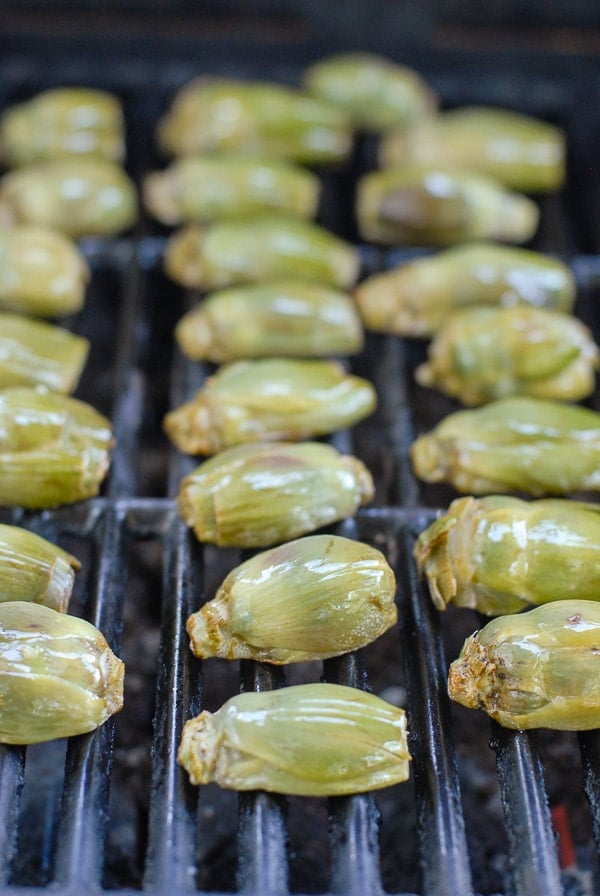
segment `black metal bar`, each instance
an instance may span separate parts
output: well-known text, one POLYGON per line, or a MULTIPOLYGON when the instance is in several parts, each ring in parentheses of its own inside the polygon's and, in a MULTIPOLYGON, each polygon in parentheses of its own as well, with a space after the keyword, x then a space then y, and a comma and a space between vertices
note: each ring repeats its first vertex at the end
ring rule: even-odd
MULTIPOLYGON (((379 826, 379 812, 373 794, 358 794, 350 797, 329 798, 328 805, 330 818, 332 859, 332 875, 331 888, 333 893, 343 893, 355 896, 375 896, 381 892, 378 830, 379 826)), ((363 654, 359 652, 329 659, 324 664, 324 680, 366 690, 367 681, 363 654)), ((357 537, 357 527, 353 519, 339 526, 345 537, 357 537)))
MULTIPOLYGON (((279 896, 288 892, 287 834, 285 825, 286 801, 284 797, 262 792, 240 793, 239 802, 238 833, 238 860, 237 879, 240 893, 263 893, 267 896, 279 896)), ((283 669, 249 661, 240 661, 241 691, 257 691, 270 690, 284 685, 283 669)))
MULTIPOLYGON (((186 618, 194 610, 188 532, 183 522, 173 513, 165 535, 161 635, 152 754, 152 774, 147 847, 144 875, 144 889, 164 893, 174 888, 185 892, 194 890, 196 885, 195 815, 197 794, 191 786, 184 771, 175 761, 184 721, 198 711, 199 697, 187 658, 190 654, 185 625, 186 618)), ((202 584, 196 581, 195 588, 200 589, 202 584)))
POLYGON ((0 818, 2 822, 0 826, 0 886, 6 884, 10 877, 11 863, 16 846, 20 803, 20 796, 24 781, 24 765, 25 749, 21 747, 13 747, 1 744, 0 749, 0 818))
POLYGON ((407 394, 408 368, 406 357, 406 344, 403 340, 388 336, 383 343, 381 356, 375 366, 376 381, 383 418, 384 437, 388 443, 390 457, 393 461, 395 475, 394 480, 395 492, 392 496, 392 503, 405 507, 415 507, 418 502, 418 487, 412 471, 409 454, 409 447, 414 438, 409 399, 407 394))
MULTIPOLYGON (((188 361, 178 349, 174 346, 170 383, 170 406, 173 410, 192 397, 196 390, 200 389, 207 375, 207 370, 205 365, 188 361)), ((184 455, 173 447, 170 451, 169 465, 168 496, 177 496, 180 482, 183 477, 197 466, 197 459, 184 455)))
MULTIPOLYGON (((70 739, 68 746, 62 807, 57 846, 55 875, 56 881, 73 887, 81 893, 98 887, 102 880, 103 851, 114 738, 114 719, 110 719, 93 733, 70 739)), ((118 508, 108 506, 100 520, 98 539, 99 560, 93 598, 91 621, 102 631, 110 645, 118 653, 125 582, 123 569, 122 516, 118 508)))
POLYGON ((596 730, 580 733, 579 738, 583 770, 583 784, 585 793, 589 803, 591 813, 593 833, 597 849, 600 851, 600 733, 596 730))
POLYGON ((407 702, 409 741, 413 758, 413 768, 420 836, 420 848, 424 893, 439 896, 469 895, 473 893, 458 776, 453 745, 446 688, 445 666, 438 619, 433 616, 430 600, 421 591, 412 559, 413 536, 405 531, 400 548, 404 553, 402 566, 398 573, 399 581, 407 582, 409 595, 403 610, 403 639, 408 693, 407 702))
POLYGON ((266 896, 281 896, 288 893, 287 837, 285 824, 286 802, 283 797, 260 792, 255 794, 241 794, 240 799, 238 845, 239 853, 237 878, 240 892, 262 894, 266 896))
POLYGON ((493 734, 491 745, 496 752, 500 790, 505 816, 514 886, 517 896, 562 896, 563 892, 541 762, 533 741, 533 736, 522 732, 509 731, 492 722, 493 734))
POLYGON ((129 259, 122 277, 123 283, 117 328, 117 348, 113 376, 113 388, 114 400, 112 417, 115 445, 112 455, 109 485, 109 497, 120 498, 135 495, 137 491, 138 465, 139 461, 138 442, 146 394, 146 379, 139 365, 140 343, 147 328, 143 310, 143 276, 137 264, 137 255, 131 246, 129 259))

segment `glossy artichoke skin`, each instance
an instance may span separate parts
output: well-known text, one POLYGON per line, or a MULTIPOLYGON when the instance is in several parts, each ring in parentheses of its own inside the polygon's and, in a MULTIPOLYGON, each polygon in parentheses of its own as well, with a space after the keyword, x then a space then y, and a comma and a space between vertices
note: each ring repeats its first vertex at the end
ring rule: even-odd
POLYGON ((576 295, 576 282, 570 267, 559 260, 538 252, 515 247, 483 242, 475 242, 444 249, 434 254, 415 258, 396 268, 370 276, 356 287, 354 293, 365 326, 371 330, 418 338, 431 336, 451 312, 474 304, 507 307, 523 304, 565 312, 573 311, 576 295))
POLYGON ((491 495, 477 499, 472 496, 456 499, 444 514, 419 535, 415 544, 414 553, 419 571, 426 576, 433 603, 441 611, 450 603, 470 608, 487 615, 514 613, 531 605, 574 598, 600 601, 600 573, 597 560, 600 541, 600 505, 559 498, 528 501, 505 495, 491 495))
POLYGON ((193 652, 199 659, 216 656, 230 659, 249 659, 278 664, 324 659, 364 647, 384 633, 398 619, 395 601, 396 583, 394 574, 381 552, 364 543, 332 535, 314 535, 294 540, 258 554, 238 566, 226 577, 213 599, 188 618, 187 627, 193 652))
POLYGON ((194 785, 215 781, 222 787, 243 791, 257 789, 289 794, 320 796, 344 795, 377 789, 407 780, 410 756, 406 742, 406 724, 404 711, 365 691, 334 684, 319 683, 300 685, 256 693, 247 692, 233 697, 214 714, 205 711, 185 724, 177 760, 185 767, 194 785))
POLYGON ((509 190, 493 179, 469 171, 440 166, 419 165, 377 170, 362 176, 357 185, 356 214, 360 235, 368 241, 390 245, 445 246, 467 241, 486 239, 519 244, 532 239, 538 226, 539 210, 536 204, 526 196, 509 190))
POLYGON ((476 495, 509 492, 519 492, 536 497, 547 495, 563 495, 583 491, 598 491, 600 487, 600 414, 587 408, 554 401, 518 397, 497 400, 479 408, 458 411, 445 417, 432 431, 417 438, 411 447, 411 458, 415 475, 428 482, 450 482, 459 492, 476 495))
POLYGON ((0 179, 0 224, 7 226, 25 224, 52 228, 75 239, 86 236, 112 236, 128 229, 135 223, 137 216, 137 193, 134 183, 120 166, 103 159, 81 157, 83 158, 55 159, 11 170, 0 179))
POLYGON ((10 166, 20 166, 64 156, 96 156, 115 162, 123 162, 125 158, 125 125, 122 107, 117 97, 105 91, 80 87, 64 87, 43 91, 26 101, 7 108, 0 117, 0 155, 4 163, 10 166))
POLYGON ((505 109, 486 107, 464 107, 419 119, 410 126, 391 130, 384 137, 380 146, 380 160, 385 168, 413 164, 454 166, 471 170, 493 177, 511 188, 527 192, 544 192, 558 190, 564 184, 566 164, 566 137, 559 128, 546 122, 505 109))
POLYGON ((312 172, 281 160, 250 158, 236 154, 215 155, 205 154, 184 157, 173 162, 163 171, 152 172, 144 179, 143 190, 145 206, 156 219, 168 226, 199 222, 206 222, 269 212, 281 212, 309 219, 315 216, 320 196, 320 181, 312 172))
POLYGON ((0 742, 11 744, 28 744, 81 734, 95 729, 122 708, 124 665, 113 653, 100 631, 87 621, 29 602, 14 601, 0 604, 0 742))
POLYGON ((361 321, 352 298, 347 293, 313 282, 297 280, 279 280, 214 291, 207 296, 177 323, 175 337, 184 354, 194 360, 207 360, 220 363, 246 358, 274 357, 339 357, 359 352, 363 345, 363 333, 361 321))
POLYGON ((374 411, 376 404, 376 393, 371 383, 363 378, 346 373, 341 364, 331 361, 317 360, 268 358, 255 361, 240 361, 222 366, 189 401, 167 414, 163 422, 167 435, 182 452, 192 454, 212 454, 234 445, 265 440, 276 441, 288 440, 295 441, 313 436, 324 435, 359 422, 374 411))
POLYGON ((220 452, 207 460, 183 479, 179 489, 178 502, 181 515, 201 542, 215 543, 222 546, 263 547, 290 540, 313 530, 353 515, 359 506, 371 500, 373 493, 372 477, 363 463, 355 457, 340 454, 331 446, 324 443, 311 442, 293 443, 260 443, 237 446, 220 452))
POLYGON ((25 387, 16 387, 0 392, 0 505, 25 507, 33 509, 49 508, 82 500, 96 495, 107 471, 113 439, 110 422, 87 403, 66 396, 25 387))
POLYGON ((560 730, 586 730, 600 727, 600 653, 598 649, 598 637, 600 633, 600 606, 597 602, 581 600, 559 600, 519 614, 498 617, 467 639, 459 656, 449 667, 449 694, 452 699, 468 707, 482 709, 503 726, 514 729, 549 728, 560 730))
POLYGON ((373 53, 357 52, 335 54, 318 60, 305 70, 302 77, 302 84, 308 92, 346 111, 356 127, 376 132, 385 131, 393 125, 409 123, 433 112, 437 105, 437 99, 433 91, 418 73, 408 67, 373 53))
POLYGON ((0 309, 48 318, 59 317, 80 310, 84 303, 86 287, 90 277, 89 268, 84 256, 70 238, 49 228, 35 226, 19 225, 0 229, 0 309))
POLYGON ((359 257, 356 248, 319 225, 285 215, 268 214, 236 220, 216 222, 204 227, 191 225, 176 232, 167 243, 164 258, 165 271, 173 280, 184 287, 205 290, 286 278, 318 282, 324 285, 346 289, 355 284, 359 270, 359 257))
POLYGON ((0 389, 24 385, 39 385, 60 393, 70 393, 75 390, 89 353, 89 341, 63 328, 15 314, 0 312, 0 389))
POLYGON ((66 612, 73 587, 75 573, 80 567, 80 561, 56 545, 28 530, 18 526, 1 524, 0 529, 0 601, 30 601, 47 606, 60 612, 66 612))
POLYGON ((454 312, 441 324, 428 348, 428 360, 415 370, 415 379, 422 385, 438 389, 468 406, 473 406, 510 395, 526 395, 534 398, 579 401, 589 396, 595 389, 595 374, 600 362, 600 354, 589 329, 580 321, 572 316, 542 309, 521 306, 512 308, 475 307, 454 312))
POLYGON ((198 152, 232 151, 283 158, 310 165, 324 165, 342 162, 349 156, 353 145, 352 129, 349 117, 331 104, 296 89, 273 83, 212 77, 200 77, 183 86, 175 96, 167 112, 158 123, 157 136, 159 146, 166 155, 182 156, 198 152))

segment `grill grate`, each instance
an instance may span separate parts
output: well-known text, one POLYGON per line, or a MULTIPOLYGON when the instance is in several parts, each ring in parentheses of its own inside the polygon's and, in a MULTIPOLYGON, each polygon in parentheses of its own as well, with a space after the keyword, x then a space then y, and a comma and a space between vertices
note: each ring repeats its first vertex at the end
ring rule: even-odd
MULTIPOLYGON (((375 474, 376 500, 337 531, 378 545, 396 569, 399 585, 400 626, 360 653, 283 671, 252 663, 196 662, 190 654, 184 622, 239 560, 239 553, 198 545, 178 516, 173 499, 181 476, 197 464, 168 447, 160 428, 162 416, 200 385, 209 368, 184 362, 166 335, 194 297, 184 296, 160 271, 165 234, 147 220, 127 239, 82 242, 94 274, 85 309, 68 323, 92 341, 92 352, 78 394, 113 419, 117 443, 104 495, 84 504, 41 514, 2 511, 1 519, 24 525, 65 546, 83 561, 71 609, 96 623, 127 664, 125 709, 95 733, 27 750, 0 746, 0 896, 31 896, 49 888, 57 896, 95 892, 128 896, 141 890, 172 896, 193 892, 268 894, 302 893, 453 896, 507 893, 559 896, 567 883, 560 871, 547 794, 548 742, 469 719, 445 697, 447 661, 478 620, 449 610, 441 620, 418 581, 411 554, 414 538, 455 495, 443 487, 423 486, 412 477, 407 450, 416 433, 431 426, 450 409, 450 403, 416 388, 411 373, 424 348, 398 339, 369 335, 364 353, 352 361, 352 370, 374 381, 381 401, 374 418, 332 438, 338 448, 358 454, 375 474), (266 689, 319 677, 407 699, 413 761, 410 782, 380 793, 322 801, 191 788, 175 760, 183 721, 203 708, 214 709, 237 690, 266 689), (489 737, 498 767, 491 794, 473 772, 489 765, 489 737)), ((588 73, 568 69, 554 77, 527 60, 520 68, 498 62, 490 76, 478 77, 477 56, 418 65, 448 105, 483 101, 501 103, 560 121, 571 138, 571 187, 562 195, 542 200, 542 225, 534 248, 559 254, 571 261, 579 286, 578 312, 600 338, 600 269, 594 201, 598 186, 586 174, 600 130, 598 110, 585 120, 588 73)), ((129 167, 135 176, 160 165, 152 151, 152 126, 174 88, 202 67, 166 60, 163 69, 136 59, 99 76, 90 61, 63 58, 52 70, 52 83, 94 83, 117 91, 124 100, 130 132, 129 167)), ((600 737, 593 731, 580 737, 582 771, 576 765, 576 739, 561 740, 572 768, 559 765, 568 790, 588 796, 575 804, 583 819, 580 847, 596 874, 592 834, 600 844, 600 737)), ((363 141, 352 169, 324 175, 323 224, 354 239, 348 200, 357 172, 369 162, 371 147, 363 141)), ((38 57, 17 57, 0 68, 0 96, 6 103, 52 85, 38 57)), ((384 251, 362 246, 363 274, 385 269, 420 250, 384 251)), ((272 77, 295 81, 293 68, 273 64, 272 77)), ((241 73, 230 61, 220 66, 241 73)))

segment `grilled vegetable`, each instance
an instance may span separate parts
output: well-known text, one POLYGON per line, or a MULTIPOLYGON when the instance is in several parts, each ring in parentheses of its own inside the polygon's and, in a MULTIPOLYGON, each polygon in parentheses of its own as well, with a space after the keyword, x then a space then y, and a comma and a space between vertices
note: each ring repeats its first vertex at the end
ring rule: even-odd
POLYGON ((598 647, 600 632, 600 606, 597 602, 581 600, 561 600, 520 614, 498 617, 466 640, 458 659, 451 664, 449 676, 449 694, 452 699, 468 707, 482 709, 503 726, 516 729, 547 728, 562 730, 586 730, 600 727, 600 653, 598 647))
POLYGON ((594 392, 595 372, 599 367, 600 354, 589 329, 577 319, 562 313, 529 307, 497 308, 481 306, 454 312, 442 323, 428 349, 428 361, 416 368, 415 377, 421 385, 437 388, 467 405, 476 405, 508 395, 526 395, 538 398, 578 401, 594 392))
POLYGON ((369 471, 361 461, 351 455, 341 455, 332 446, 318 442, 288 443, 259 442, 241 445, 223 451, 205 461, 182 480, 179 491, 179 509, 187 525, 193 528, 199 541, 239 547, 262 547, 287 541, 331 523, 353 516, 358 507, 369 502, 373 496, 373 482, 369 471))
POLYGON ((299 440, 306 437, 328 434, 342 428, 351 426, 370 414, 376 406, 376 394, 371 382, 346 373, 341 365, 335 362, 271 358, 255 361, 240 361, 225 365, 209 378, 191 401, 168 413, 163 423, 168 436, 181 451, 191 454, 212 454, 237 444, 267 440, 299 440))
POLYGON ((394 128, 385 134, 380 145, 380 161, 384 167, 398 167, 405 165, 455 166, 479 172, 496 179, 511 188, 527 192, 556 190, 564 183, 566 147, 565 135, 559 128, 542 121, 504 109, 487 107, 466 107, 447 111, 411 122, 410 126, 394 128))
POLYGON ((8 228, 0 228, 0 308, 45 317, 62 316, 79 310, 83 305, 86 285, 89 279, 89 271, 85 258, 73 242, 66 236, 47 228, 24 226, 16 226, 8 228))
POLYGON ((188 155, 199 152, 234 151, 284 158, 307 164, 330 164, 346 160, 352 149, 352 129, 348 116, 332 105, 295 89, 278 84, 210 77, 200 77, 185 85, 176 95, 168 111, 158 124, 157 139, 161 150, 169 155, 188 155))
POLYGON ((80 567, 79 561, 67 552, 43 538, 21 527, 0 524, 0 602, 11 601, 30 601, 64 613, 67 609, 74 582, 74 574, 80 567))
POLYGON ((0 392, 0 505, 46 508, 72 503, 96 495, 108 468, 110 448, 113 440, 109 421, 87 404, 70 397, 26 387, 16 387, 0 392))
POLYGON ((179 321, 175 331, 177 341, 184 354, 194 360, 207 360, 218 363, 245 358, 256 358, 276 355, 288 357, 294 356, 315 357, 342 356, 359 352, 363 345, 363 329, 355 303, 348 294, 314 282, 297 280, 279 280, 214 291, 179 321))
POLYGON ((261 159, 237 155, 199 155, 177 159, 165 171, 153 172, 145 178, 143 189, 146 208, 154 217, 167 226, 196 222, 207 222, 235 216, 244 216, 265 212, 282 212, 309 219, 315 215, 320 193, 320 181, 316 175, 305 169, 282 160, 261 159))
POLYGON ((525 501, 509 496, 492 495, 481 498, 467 497, 453 500, 447 512, 418 536, 414 550, 419 571, 426 575, 432 599, 438 610, 444 610, 448 603, 471 608, 488 615, 515 613, 529 605, 574 598, 600 601, 600 568, 598 561, 600 538, 600 505, 558 498, 533 501, 525 501))
POLYGON ((394 624, 397 618, 395 601, 396 578, 382 553, 364 543, 332 535, 315 535, 298 539, 255 555, 234 569, 225 579, 213 599, 187 619, 187 628, 194 654, 200 658, 250 659, 277 664, 323 659, 361 648, 376 639, 394 624))
POLYGON ((355 283, 358 275, 359 261, 357 249, 318 225, 285 215, 266 215, 237 220, 218 222, 203 227, 191 225, 174 234, 166 245, 164 261, 167 273, 174 281, 188 288, 212 289, 234 285, 284 278, 318 281, 325 285, 347 288, 355 283))
POLYGON ((230 699, 215 713, 204 712, 184 725, 178 757, 195 785, 214 781, 222 787, 243 791, 255 789, 299 795, 324 796, 343 795, 382 788, 408 779, 410 756, 406 741, 406 721, 404 711, 367 692, 337 684, 316 683, 298 685, 271 691, 241 693, 230 699))
POLYGON ((85 620, 28 602, 16 601, 0 604, 0 743, 27 744, 76 735, 94 730, 122 708, 124 665, 113 653, 99 630, 85 620))
POLYGON ((71 393, 76 387, 89 351, 89 341, 65 329, 18 315, 0 312, 0 389, 18 385, 41 385, 58 392, 71 393))
POLYGON ((18 166, 65 156, 98 156, 114 162, 122 162, 125 156, 124 119, 120 102, 116 97, 106 91, 77 87, 64 87, 45 91, 24 102, 11 106, 5 110, 0 119, 0 156, 5 165, 18 166))
POLYGON ((326 57, 309 66, 304 73, 302 81, 304 87, 308 92, 325 100, 346 111, 356 126, 369 130, 380 131, 400 123, 405 124, 434 111, 437 105, 437 98, 418 73, 407 67, 375 54, 352 52, 326 57))
POLYGON ((356 215, 361 236, 370 241, 393 245, 447 245, 469 240, 488 239, 523 244, 534 235, 538 225, 539 209, 531 199, 508 190, 495 180, 469 171, 440 166, 421 165, 379 170, 363 175, 357 186, 356 215))
POLYGON ((0 179, 0 223, 6 225, 27 224, 51 227, 71 237, 114 235, 132 226, 137 216, 136 188, 124 170, 115 164, 102 159, 73 157, 68 159, 57 159, 12 170, 0 179))
POLYGON ((410 337, 429 337, 452 310, 476 304, 509 307, 522 304, 568 312, 573 310, 576 294, 575 278, 567 265, 546 255, 521 248, 482 243, 476 243, 444 249, 435 254, 413 259, 398 267, 369 277, 355 289, 355 297, 365 325, 372 330, 410 337))
POLYGON ((538 399, 514 397, 497 400, 478 409, 458 411, 444 418, 430 433, 420 436, 410 448, 415 475, 428 482, 450 481, 459 492, 477 494, 504 492, 521 492, 536 496, 565 494, 584 490, 596 491, 600 489, 600 414, 587 408, 538 399))

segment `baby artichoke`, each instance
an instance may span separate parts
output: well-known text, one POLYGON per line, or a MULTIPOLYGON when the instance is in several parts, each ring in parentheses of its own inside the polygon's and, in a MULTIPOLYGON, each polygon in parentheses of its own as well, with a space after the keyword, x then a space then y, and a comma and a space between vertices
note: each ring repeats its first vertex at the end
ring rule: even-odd
POLYGON ((0 118, 0 157, 7 166, 20 166, 66 156, 96 156, 115 162, 123 162, 125 155, 125 128, 122 107, 117 97, 105 91, 80 87, 63 87, 44 91, 24 102, 11 106, 5 110, 0 118))
POLYGON ((375 640, 397 621, 395 577, 383 554, 367 544, 333 535, 313 535, 295 540, 255 555, 228 574, 213 599, 186 620, 193 653, 200 658, 250 659, 277 664, 283 664, 323 659, 361 648, 375 640))
POLYGON ((0 223, 7 226, 26 224, 50 227, 74 238, 86 236, 112 236, 131 227, 137 218, 136 188, 123 169, 114 163, 93 157, 73 157, 34 164, 10 171, 0 179, 0 223))
POLYGON ((559 498, 528 501, 505 495, 491 495, 477 499, 471 496, 457 499, 450 504, 448 511, 420 534, 415 544, 414 554, 420 572, 426 576, 432 600, 439 610, 444 610, 448 603, 471 608, 488 615, 514 613, 530 605, 573 598, 600 601, 600 566, 598 562, 600 539, 600 505, 559 498))
POLYGON ((370 53, 351 52, 336 54, 319 60, 306 68, 301 82, 308 92, 329 102, 349 114, 355 126, 373 131, 382 131, 398 124, 406 124, 433 112, 437 105, 437 98, 417 72, 390 59, 370 53))
POLYGON ((40 385, 57 392, 70 393, 76 388, 89 351, 89 343, 87 339, 78 336, 63 328, 15 314, 0 313, 0 389, 21 385, 40 385))
POLYGON ((415 375, 418 384, 436 388, 467 405, 477 405, 509 395, 525 395, 537 398, 578 401, 590 395, 595 388, 595 374, 600 362, 600 354, 589 329, 574 317, 557 312, 522 305, 514 308, 474 307, 453 312, 440 326, 428 348, 428 361, 416 368, 415 375))
POLYGON ((362 325, 355 303, 347 293, 314 282, 288 279, 271 281, 215 291, 206 297, 180 320, 175 330, 175 337, 184 354, 194 360, 206 360, 219 363, 246 358, 257 358, 277 355, 281 357, 325 357, 350 355, 359 352, 363 345, 362 325))
POLYGON ((447 416, 429 433, 418 437, 411 447, 411 457, 416 476, 428 482, 449 482, 460 492, 478 494, 502 492, 522 492, 533 496, 560 495, 580 491, 600 491, 600 414, 585 407, 523 397, 512 397, 497 400, 479 408, 459 411, 447 416))
POLYGON ((356 281, 359 269, 359 258, 357 250, 347 242, 314 223, 284 215, 272 214, 235 220, 218 222, 203 227, 191 225, 174 234, 167 244, 164 258, 165 270, 174 281, 188 288, 210 289, 284 278, 315 281, 343 289, 351 287, 356 281))
POLYGON ((74 583, 74 574, 80 567, 79 561, 68 553, 45 539, 26 529, 16 526, 0 524, 0 602, 9 601, 29 601, 47 606, 56 611, 66 612, 74 583))
POLYGON ((113 440, 109 421, 88 404, 70 397, 26 387, 15 387, 0 392, 0 505, 34 508, 49 508, 82 500, 96 495, 109 465, 109 453, 113 440))
POLYGON ((443 166, 413 165, 374 171, 362 176, 357 185, 356 214, 360 234, 365 240, 391 245, 448 245, 470 240, 487 239, 523 244, 532 238, 538 226, 539 212, 537 205, 524 195, 510 191, 494 179, 474 172, 443 166))
POLYGON ((600 727, 600 603, 582 600, 560 600, 523 613, 498 617, 466 640, 459 656, 450 666, 448 690, 452 699, 470 708, 481 708, 503 726, 515 729, 548 728, 562 730, 586 730, 600 727))
POLYGON ((429 337, 452 311, 475 304, 507 307, 522 304, 565 312, 573 311, 576 295, 576 282, 571 269, 564 263, 541 253, 519 248, 488 243, 471 243, 442 250, 434 254, 416 258, 390 270, 372 275, 356 287, 355 297, 365 326, 371 330, 409 337, 429 337))
POLYGON ((182 156, 202 152, 240 151, 246 154, 274 156, 306 164, 328 164, 341 162, 350 155, 353 144, 351 122, 346 114, 331 104, 295 89, 280 84, 212 77, 199 77, 181 88, 158 125, 157 138, 160 149, 168 155, 182 156))
POLYGON ((241 791, 257 789, 294 795, 319 796, 345 795, 379 789, 408 779, 410 758, 406 738, 406 719, 404 711, 367 692, 337 684, 316 683, 298 685, 270 691, 242 693, 230 699, 215 713, 204 712, 185 724, 177 759, 186 770, 193 784, 203 784, 214 781, 222 787, 241 791))
POLYGON ((465 168, 492 177, 511 188, 525 192, 552 191, 560 188, 564 181, 566 162, 566 139, 561 129, 546 122, 505 109, 488 107, 465 107, 446 111, 411 122, 409 126, 393 128, 383 136, 380 146, 380 162, 385 167, 397 167, 414 164, 465 168))
POLYGON ((78 248, 68 237, 49 228, 29 226, 13 226, 0 229, 0 308, 43 317, 58 317, 78 311, 82 307, 90 274, 85 258, 78 248))
POLYGON ((100 631, 87 621, 31 602, 14 601, 0 604, 0 742, 10 744, 28 744, 76 735, 92 731, 121 709, 123 704, 124 664, 113 653, 100 631))
POLYGON ((212 454, 237 444, 260 441, 298 440, 309 437, 323 435, 351 426, 370 414, 376 407, 376 393, 371 383, 365 379, 346 373, 341 364, 334 361, 268 358, 256 361, 240 361, 225 365, 209 378, 191 401, 168 413, 163 422, 168 436, 181 451, 191 454, 212 454))
POLYGON ((284 443, 280 442, 259 442, 240 445, 222 451, 205 461, 181 481, 178 499, 180 512, 187 525, 192 527, 199 540, 224 546, 261 547, 287 541, 331 523, 353 516, 358 507, 372 500, 374 490, 371 474, 361 461, 350 455, 341 455, 333 446, 319 442, 284 443))
POLYGON ((230 217, 240 217, 265 212, 283 212, 303 218, 313 218, 316 212, 320 191, 320 182, 317 176, 308 170, 285 161, 225 154, 189 156, 175 160, 165 171, 152 172, 144 179, 143 192, 146 208, 157 220, 168 226, 198 222, 207 222, 230 217))

